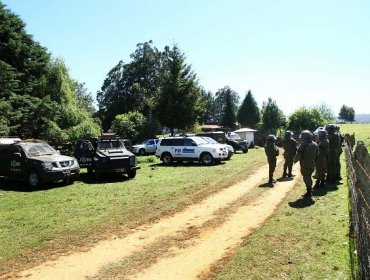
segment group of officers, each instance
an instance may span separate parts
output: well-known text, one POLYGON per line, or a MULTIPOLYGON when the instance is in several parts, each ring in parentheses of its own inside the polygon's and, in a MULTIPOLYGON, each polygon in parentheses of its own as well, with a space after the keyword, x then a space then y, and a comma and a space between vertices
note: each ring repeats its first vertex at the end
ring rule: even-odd
MULTIPOLYGON (((314 171, 316 171, 313 177, 317 179, 313 188, 321 188, 325 187, 325 183, 334 184, 341 179, 340 172, 341 167, 340 162, 340 157, 342 150, 343 137, 341 136, 339 126, 328 124, 322 129, 316 130, 315 135, 308 130, 303 130, 299 136, 300 142, 299 146, 293 137, 293 133, 289 130, 285 132, 282 142, 282 146, 284 151, 284 164, 282 177, 293 177, 292 168, 294 163, 300 162, 300 168, 306 188, 305 197, 311 197, 313 184, 312 175, 314 171)), ((276 145, 276 139, 275 135, 270 134, 267 138, 265 146, 265 151, 269 165, 269 183, 272 184, 276 182, 273 176, 276 166, 277 157, 279 154, 279 150, 276 145)))

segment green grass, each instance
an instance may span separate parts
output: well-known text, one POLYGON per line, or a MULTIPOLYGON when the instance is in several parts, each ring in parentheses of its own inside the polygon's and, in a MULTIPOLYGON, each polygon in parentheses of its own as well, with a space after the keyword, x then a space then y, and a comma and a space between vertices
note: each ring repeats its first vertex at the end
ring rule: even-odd
POLYGON ((348 196, 348 190, 344 158, 342 156, 342 175, 344 184, 340 185, 327 187, 325 190, 315 191, 313 201, 303 200, 300 196, 306 191, 303 182, 299 184, 283 203, 275 216, 249 237, 228 263, 223 266, 220 270, 215 272, 214 279, 331 279, 351 279, 350 267, 348 227, 349 221, 348 196))
POLYGON ((237 154, 224 164, 206 167, 196 163, 190 164, 185 163, 172 166, 162 166, 155 157, 139 157, 141 167, 134 180, 113 180, 97 182, 89 178, 86 173, 81 174, 81 180, 70 186, 65 186, 56 184, 51 188, 31 192, 25 191, 21 188, 19 183, 0 182, 0 273, 6 271, 10 265, 36 255, 49 251, 63 251, 89 242, 93 242, 104 234, 115 233, 132 228, 178 210, 214 192, 243 179, 266 162, 263 149, 252 149, 246 154, 237 154))
POLYGON ((346 133, 352 134, 354 133, 355 134, 356 142, 360 140, 362 140, 365 144, 367 147, 369 151, 370 149, 370 124, 340 124, 340 128, 341 133, 345 134, 346 133))

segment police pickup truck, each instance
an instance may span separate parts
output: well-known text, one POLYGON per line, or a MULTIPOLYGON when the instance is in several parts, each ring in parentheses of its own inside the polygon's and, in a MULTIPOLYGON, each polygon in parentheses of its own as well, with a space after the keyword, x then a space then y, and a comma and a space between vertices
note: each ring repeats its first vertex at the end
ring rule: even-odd
POLYGON ((80 168, 76 159, 72 157, 61 155, 47 143, 41 140, 22 140, 18 138, 0 138, 0 176, 15 180, 21 180, 26 181, 31 188, 38 188, 43 184, 62 180, 66 183, 73 183, 80 171, 80 168))
POLYGON ((115 134, 105 134, 98 138, 94 138, 87 140, 82 139, 77 142, 74 152, 74 156, 76 157, 81 168, 87 168, 89 174, 95 173, 96 177, 103 173, 127 174, 128 178, 135 178, 137 169, 139 169, 137 157, 127 150, 122 139, 119 139, 115 134))

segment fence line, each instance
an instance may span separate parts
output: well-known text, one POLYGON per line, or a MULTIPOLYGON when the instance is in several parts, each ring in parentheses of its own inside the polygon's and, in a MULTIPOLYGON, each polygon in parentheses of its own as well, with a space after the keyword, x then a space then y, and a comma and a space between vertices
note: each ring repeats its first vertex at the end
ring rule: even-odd
MULTIPOLYGON (((351 145, 347 140, 345 149, 347 162, 348 181, 350 190, 351 202, 351 229, 350 238, 355 238, 355 244, 357 255, 357 267, 354 267, 355 271, 352 275, 354 279, 370 279, 370 186, 369 171, 364 168, 363 163, 358 161, 352 152, 351 145)), ((354 265, 355 261, 351 261, 352 265, 354 265)), ((366 148, 365 147, 366 153, 368 153, 366 148)), ((353 252, 350 253, 352 257, 353 252)))

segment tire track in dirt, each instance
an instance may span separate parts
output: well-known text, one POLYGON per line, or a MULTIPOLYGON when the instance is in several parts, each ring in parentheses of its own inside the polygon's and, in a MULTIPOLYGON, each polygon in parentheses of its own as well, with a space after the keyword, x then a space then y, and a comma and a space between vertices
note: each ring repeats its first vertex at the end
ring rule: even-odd
POLYGON ((151 267, 144 271, 129 278, 131 279, 149 280, 172 279, 181 280, 198 279, 197 277, 202 274, 207 274, 211 265, 224 257, 226 253, 239 245, 243 240, 247 236, 255 229, 259 227, 265 220, 273 214, 276 208, 283 200, 288 192, 292 189, 297 181, 293 180, 282 183, 277 183, 275 187, 267 189, 263 195, 249 204, 239 208, 237 212, 227 219, 227 221, 215 229, 207 230, 201 232, 199 237, 195 241, 195 245, 183 249, 179 249, 171 257, 162 259, 151 267))
MULTIPOLYGON (((137 228, 133 233, 123 238, 112 238, 99 243, 88 251, 73 253, 67 256, 63 256, 54 261, 50 261, 19 273, 14 278, 41 279, 56 279, 83 279, 97 275, 100 269, 112 263, 116 263, 134 253, 144 249, 163 237, 174 236, 178 233, 192 226, 200 226, 214 217, 214 213, 219 209, 225 207, 250 191, 266 179, 267 166, 263 166, 243 182, 229 187, 197 204, 193 205, 174 215, 163 219, 156 223, 137 228)), ((187 256, 194 259, 199 259, 193 257, 189 250, 201 251, 210 248, 210 244, 206 237, 211 238, 220 249, 214 248, 208 254, 216 257, 206 258, 201 262, 197 260, 191 278, 188 274, 189 269, 187 265, 182 269, 177 266, 172 272, 178 271, 174 279, 190 279, 200 273, 213 262, 219 258, 230 248, 235 246, 255 227, 262 223, 268 216, 272 214, 276 206, 280 203, 287 193, 294 186, 294 180, 289 182, 279 183, 272 189, 268 189, 265 194, 251 205, 240 208, 226 223, 211 232, 203 232, 196 242, 196 247, 192 246, 185 250, 177 252, 175 259, 162 259, 156 264, 134 278, 139 279, 147 277, 154 280, 157 274, 160 280, 166 278, 172 274, 160 274, 157 269, 162 270, 162 266, 167 267, 177 258, 184 262, 187 256), (236 225, 240 228, 237 232, 227 229, 236 225), (250 222, 240 227, 240 222, 247 218, 250 222), (227 240, 221 239, 225 232, 229 232, 227 240), (175 278, 182 275, 187 278, 175 278), (218 242, 224 242, 224 246, 218 242)))

